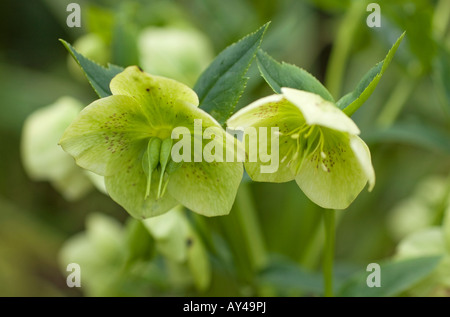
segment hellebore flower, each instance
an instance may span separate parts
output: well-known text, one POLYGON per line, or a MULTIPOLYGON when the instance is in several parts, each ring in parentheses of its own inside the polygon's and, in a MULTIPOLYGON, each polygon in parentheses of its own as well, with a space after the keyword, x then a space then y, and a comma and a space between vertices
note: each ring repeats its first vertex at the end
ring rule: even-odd
POLYGON ((86 230, 75 235, 66 240, 59 251, 58 260, 61 270, 66 272, 69 264, 78 264, 82 269, 82 282, 83 291, 88 296, 114 296, 119 286, 119 282, 127 256, 126 241, 126 233, 121 223, 115 219, 106 215, 99 213, 88 214, 86 221, 86 230))
MULTIPOLYGON (((280 131, 277 135, 279 146, 279 154, 280 160, 278 170, 274 173, 261 173, 262 160, 254 162, 245 162, 246 169, 250 177, 256 181, 278 182, 287 182, 295 179, 302 191, 315 203, 324 208, 337 209, 346 209, 368 182, 370 191, 373 187, 375 180, 369 149, 365 143, 357 136, 360 132, 355 123, 331 102, 326 101, 316 94, 289 88, 282 88, 282 94, 269 96, 256 101, 234 114, 227 122, 228 127, 237 130, 245 130, 251 128, 267 128, 278 127, 280 131)), ((275 142, 273 138, 268 140, 267 144, 259 142, 259 153, 267 150, 260 148, 275 142)), ((246 143, 246 149, 253 144, 246 143)))
POLYGON ((139 54, 142 68, 147 72, 156 75, 172 78, 185 84, 193 86, 203 70, 207 68, 214 56, 212 45, 207 37, 199 31, 192 29, 185 29, 170 27, 150 27, 143 29, 139 36, 138 43, 139 54))
POLYGON ((23 127, 21 146, 21 152, 22 160, 25 170, 31 179, 38 181, 49 181, 55 189, 59 191, 67 200, 76 200, 82 197, 93 188, 93 183, 100 191, 104 192, 103 177, 82 169, 74 163, 72 158, 57 145, 58 141, 65 129, 70 123, 76 117, 83 107, 80 101, 67 96, 60 98, 52 104, 37 110, 30 115, 26 120, 23 127))
POLYGON ((206 216, 226 215, 231 209, 243 172, 242 163, 199 160, 185 160, 178 163, 172 160, 174 129, 179 128, 192 132, 188 136, 183 132, 183 139, 189 137, 196 143, 195 125, 194 120, 202 120, 202 132, 208 128, 214 129, 215 135, 205 147, 201 139, 201 150, 213 143, 222 146, 227 143, 222 139, 229 137, 216 120, 198 107, 198 97, 190 88, 174 80, 147 74, 135 66, 131 66, 113 78, 110 84, 112 96, 100 99, 87 106, 67 129, 60 141, 62 148, 74 157, 79 166, 105 176, 105 185, 110 196, 136 218, 146 218, 164 213, 178 204, 182 204, 193 211, 206 216))

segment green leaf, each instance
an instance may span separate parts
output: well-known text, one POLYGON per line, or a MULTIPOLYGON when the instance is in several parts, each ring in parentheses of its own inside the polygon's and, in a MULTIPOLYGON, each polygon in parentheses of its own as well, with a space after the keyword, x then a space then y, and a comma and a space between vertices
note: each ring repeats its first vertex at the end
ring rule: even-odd
POLYGON ((274 288, 277 293, 277 296, 288 296, 295 292, 302 293, 321 294, 323 290, 323 283, 321 275, 313 272, 308 272, 297 264, 289 260, 282 258, 279 259, 275 258, 269 264, 259 275, 257 281, 260 286, 269 286, 274 288))
POLYGON ((124 70, 123 68, 112 64, 108 64, 108 69, 90 60, 79 53, 68 43, 60 38, 60 40, 62 43, 70 53, 84 72, 89 82, 99 97, 103 98, 111 95, 112 94, 110 90, 109 85, 113 77, 124 70))
POLYGON ((200 108, 211 114, 219 123, 223 124, 231 114, 244 90, 248 79, 245 75, 255 56, 269 23, 265 23, 260 29, 228 47, 217 56, 216 58, 202 74, 195 85, 194 89, 198 96, 200 101, 200 108))
POLYGON ((327 89, 312 75, 306 71, 294 65, 288 64, 283 62, 279 63, 266 53, 260 49, 257 54, 257 59, 258 67, 262 76, 273 90, 277 93, 281 93, 281 88, 286 87, 293 88, 310 92, 320 95, 324 99, 328 101, 334 102, 333 98, 327 89))
POLYGON ((341 109, 349 116, 353 115, 362 105, 370 96, 373 92, 382 76, 389 65, 393 57, 405 35, 405 31, 397 40, 388 53, 384 60, 379 63, 367 72, 362 79, 358 84, 353 92, 350 93, 341 98, 337 103, 337 106, 341 109))
POLYGON ((343 297, 384 297, 395 296, 408 289, 423 279, 435 269, 441 260, 442 256, 428 256, 393 262, 387 262, 380 265, 380 273, 381 287, 368 287, 366 281, 371 272, 364 271, 358 273, 354 276, 346 283, 341 288, 337 295, 343 297))

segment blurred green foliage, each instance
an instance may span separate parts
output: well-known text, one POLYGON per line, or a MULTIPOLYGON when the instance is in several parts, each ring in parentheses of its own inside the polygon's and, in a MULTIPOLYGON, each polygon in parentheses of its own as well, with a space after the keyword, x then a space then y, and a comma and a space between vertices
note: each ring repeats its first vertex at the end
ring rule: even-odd
MULTIPOLYGON (((433 218, 429 226, 448 236, 448 182, 450 167, 450 62, 449 0, 379 0, 382 16, 382 27, 371 29, 365 23, 368 12, 351 13, 356 1, 321 0, 295 1, 223 0, 161 1, 79 0, 82 11, 82 29, 68 28, 66 22, 68 1, 51 0, 21 1, 3 0, 0 5, 0 97, 1 103, 0 130, 1 155, 0 160, 0 296, 69 296, 92 295, 156 296, 169 295, 267 295, 271 296, 322 295, 320 265, 323 242, 322 210, 307 199, 293 182, 284 184, 244 183, 229 217, 210 218, 182 213, 190 229, 204 246, 211 269, 210 281, 195 282, 197 272, 185 262, 171 262, 141 223, 128 219, 127 213, 104 194, 94 190, 78 201, 69 202, 48 183, 34 181, 25 173, 20 152, 23 123, 32 112, 53 103, 62 96, 71 96, 86 105, 97 98, 86 80, 70 71, 67 52, 58 38, 74 43, 83 36, 95 34, 101 41, 100 49, 104 54, 84 53, 101 63, 107 61, 123 67, 140 62, 139 33, 147 27, 190 29, 203 34, 216 55, 227 46, 271 20, 261 48, 276 59, 302 67, 324 83, 329 71, 336 68, 329 63, 345 43, 339 96, 352 91, 364 73, 385 56, 387 50, 405 29, 405 39, 373 95, 353 116, 371 150, 377 181, 372 193, 363 192, 347 210, 338 212, 336 263, 336 289, 372 262, 392 261, 401 240, 404 245, 414 244, 414 238, 409 238, 392 229, 398 222, 415 224, 409 217, 433 218), (74 236, 89 241, 81 231, 94 232, 103 223, 113 231, 108 255, 97 252, 89 259, 95 262, 85 277, 96 276, 86 288, 69 289, 64 281, 67 275, 59 253, 65 241, 74 236), (445 179, 442 197, 430 205, 425 200, 437 190, 432 186, 424 186, 426 193, 418 197, 416 185, 433 176, 445 179), (413 204, 411 211, 395 217, 399 204, 407 199, 413 204), (129 241, 140 241, 147 236, 148 244, 141 246, 129 241), (114 281, 106 268, 120 273, 114 281), (426 217, 413 209, 424 205, 426 217), (351 29, 342 29, 352 23, 357 26, 351 29)), ((440 264, 421 289, 401 290, 402 295, 448 295, 449 290, 435 281, 448 279, 450 268, 444 265, 440 264)), ((260 76, 254 62, 248 73, 250 79, 237 108, 273 92, 260 76)), ((415 234, 417 228, 413 225, 401 231, 415 234)), ((448 250, 424 255, 448 255, 448 250)), ((91 252, 96 245, 89 243, 85 247, 91 252)))

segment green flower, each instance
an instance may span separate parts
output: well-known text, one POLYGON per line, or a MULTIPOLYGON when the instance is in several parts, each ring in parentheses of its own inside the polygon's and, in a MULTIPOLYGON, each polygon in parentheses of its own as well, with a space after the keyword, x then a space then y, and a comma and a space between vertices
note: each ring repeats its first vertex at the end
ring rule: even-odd
POLYGON ((111 217, 98 213, 88 215, 86 222, 86 231, 78 233, 66 241, 62 247, 59 254, 59 260, 60 266, 63 272, 67 272, 66 268, 69 263, 75 263, 80 265, 81 271, 81 284, 83 291, 88 296, 113 296, 115 292, 118 292, 119 282, 126 257, 125 231, 121 224, 111 217))
POLYGON ((55 189, 59 191, 67 200, 76 200, 81 198, 93 188, 92 183, 100 190, 104 192, 104 186, 102 177, 82 169, 74 164, 73 159, 57 145, 58 141, 65 129, 78 114, 82 108, 82 104, 77 100, 70 97, 62 97, 52 104, 37 110, 30 115, 26 120, 23 127, 21 146, 21 152, 22 160, 25 170, 31 179, 38 181, 49 181, 55 189))
MULTIPOLYGON (((111 198, 121 205, 134 217, 145 218, 162 214, 178 204, 182 204, 193 211, 208 216, 226 215, 231 209, 243 172, 242 163, 237 162, 229 163, 193 159, 177 163, 171 159, 172 148, 175 144, 173 130, 179 127, 191 133, 182 135, 183 139, 189 137, 196 143, 198 139, 194 131, 195 127, 194 120, 200 118, 202 125, 202 134, 208 127, 214 130, 214 137, 205 145, 201 138, 201 149, 212 148, 211 144, 219 146, 224 146, 228 137, 216 120, 198 107, 198 98, 194 91, 177 81, 144 73, 136 65, 126 69, 111 80, 110 88, 113 95, 96 101, 86 107, 67 129, 59 142, 64 150, 74 157, 78 165, 105 177, 106 188, 111 198)), ((197 158, 195 146, 193 156, 197 158)))
MULTIPOLYGON (((289 88, 282 88, 282 94, 269 96, 261 99, 240 110, 227 121, 228 127, 237 130, 244 130, 245 135, 250 128, 255 128, 259 136, 259 154, 268 152, 266 146, 270 149, 273 142, 279 142, 279 163, 278 170, 273 173, 263 173, 260 168, 265 166, 260 158, 254 162, 246 160, 245 167, 250 177, 255 181, 280 182, 287 182, 295 179, 302 191, 315 203, 324 208, 337 209, 346 209, 368 182, 370 191, 373 187, 376 180, 371 162, 370 152, 366 144, 357 136, 360 132, 355 123, 331 102, 326 101, 316 94, 289 88), (261 137, 260 128, 275 128, 280 129, 276 135, 265 142, 261 137)), ((253 141, 245 143, 247 151, 254 146, 255 138, 249 138, 253 141)))
POLYGON ((203 70, 209 65, 213 58, 213 51, 212 46, 208 39, 200 32, 193 29, 185 29, 170 27, 148 27, 140 33, 138 41, 138 47, 142 66, 144 70, 152 74, 173 78, 188 85, 194 85, 203 70))
POLYGON ((419 230, 407 236, 398 244, 395 256, 395 259, 407 259, 424 257, 429 256, 442 256, 441 261, 434 271, 423 280, 412 287, 408 292, 411 296, 441 296, 448 297, 450 293, 450 276, 449 272, 450 262, 450 204, 448 204, 443 219, 442 226, 433 226, 419 230))

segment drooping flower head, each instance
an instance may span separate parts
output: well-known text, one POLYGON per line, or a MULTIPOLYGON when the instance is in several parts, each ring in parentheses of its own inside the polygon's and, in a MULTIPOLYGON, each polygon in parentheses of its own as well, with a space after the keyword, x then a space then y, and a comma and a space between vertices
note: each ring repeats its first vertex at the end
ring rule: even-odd
MULTIPOLYGON (((243 173, 242 163, 208 162, 204 160, 193 160, 189 162, 175 162, 172 158, 171 154, 174 143, 172 136, 174 129, 181 127, 189 131, 194 132, 194 120, 202 120, 202 129, 213 128, 215 136, 210 142, 227 143, 222 140, 228 136, 215 119, 198 107, 198 98, 194 91, 185 85, 170 79, 147 74, 135 66, 131 66, 113 78, 110 84, 112 95, 98 100, 87 106, 67 129, 60 141, 62 148, 74 157, 78 165, 105 177, 106 188, 110 196, 134 217, 145 218, 162 214, 176 205, 181 204, 198 213, 209 216, 228 214, 231 208, 243 173)), ((191 137, 196 137, 192 132, 191 137)))
MULTIPOLYGON (((256 181, 281 182, 295 180, 304 193, 314 202, 324 208, 337 209, 346 209, 368 182, 370 191, 374 185, 375 177, 368 147, 358 136, 360 131, 354 122, 332 103, 323 99, 318 95, 304 91, 288 88, 282 88, 282 94, 268 96, 256 101, 234 114, 227 122, 228 128, 245 130, 249 128, 274 127, 279 127, 278 141, 280 162, 278 170, 274 173, 261 173, 261 161, 245 163, 246 170, 251 178, 256 181)), ((274 140, 268 140, 268 144, 274 140)))

